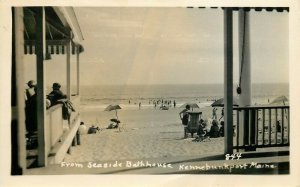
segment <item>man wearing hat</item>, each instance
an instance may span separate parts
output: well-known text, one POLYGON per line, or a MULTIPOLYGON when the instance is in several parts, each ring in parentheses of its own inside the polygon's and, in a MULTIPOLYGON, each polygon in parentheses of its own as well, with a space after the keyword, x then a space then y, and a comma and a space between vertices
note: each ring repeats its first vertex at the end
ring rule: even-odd
POLYGON ((47 97, 47 99, 49 99, 51 103, 52 106, 56 101, 60 99, 64 99, 68 97, 64 94, 63 93, 60 89, 61 85, 58 83, 53 83, 53 87, 52 85, 53 90, 47 97))
POLYGON ((29 80, 31 81, 28 81, 27 85, 28 87, 25 92, 25 100, 27 101, 33 96, 36 94, 36 84, 34 80, 29 80))
POLYGON ((36 83, 34 80, 30 80, 27 84, 28 87, 25 92, 25 119, 26 129, 28 133, 29 134, 33 134, 37 129, 37 119, 36 115, 37 109, 37 102, 36 87, 36 83))

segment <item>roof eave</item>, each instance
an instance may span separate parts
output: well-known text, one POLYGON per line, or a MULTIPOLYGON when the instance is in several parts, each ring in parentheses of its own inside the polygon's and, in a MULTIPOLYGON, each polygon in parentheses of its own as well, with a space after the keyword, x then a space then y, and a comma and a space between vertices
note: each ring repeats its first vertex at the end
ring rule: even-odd
POLYGON ((65 27, 69 27, 72 31, 73 36, 73 41, 79 43, 83 40, 84 40, 82 32, 75 13, 72 7, 53 7, 54 10, 64 25, 65 27))

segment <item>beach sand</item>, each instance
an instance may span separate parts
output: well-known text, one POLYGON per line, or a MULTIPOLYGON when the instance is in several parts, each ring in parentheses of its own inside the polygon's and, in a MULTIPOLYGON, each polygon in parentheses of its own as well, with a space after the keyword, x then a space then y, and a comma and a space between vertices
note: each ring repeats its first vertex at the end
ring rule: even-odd
MULTIPOLYGON (((112 160, 145 159, 160 159, 158 158, 170 159, 174 157, 191 157, 210 154, 224 154, 224 138, 211 138, 210 141, 200 142, 194 142, 192 137, 184 139, 183 127, 179 117, 179 113, 183 108, 171 108, 168 110, 162 110, 150 108, 143 108, 140 110, 134 109, 124 109, 118 110, 118 116, 121 122, 121 131, 118 129, 106 129, 110 122, 110 119, 115 117, 115 111, 106 112, 101 109, 95 109, 83 110, 81 113, 81 119, 88 126, 94 125, 103 129, 95 134, 87 134, 81 135, 81 146, 72 147, 72 153, 66 155, 65 160, 67 162, 109 161, 112 160)), ((211 107, 206 107, 197 110, 203 111, 202 118, 211 117, 211 107)), ((217 112, 222 112, 221 109, 217 112)))

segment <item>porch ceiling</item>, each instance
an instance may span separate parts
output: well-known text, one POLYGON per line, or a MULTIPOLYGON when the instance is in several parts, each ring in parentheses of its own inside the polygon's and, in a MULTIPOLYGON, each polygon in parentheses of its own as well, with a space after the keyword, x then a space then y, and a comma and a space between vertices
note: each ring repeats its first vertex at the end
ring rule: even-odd
MULTIPOLYGON (((53 7, 45 7, 46 23, 46 52, 49 54, 65 54, 66 43, 71 40, 72 48, 72 54, 78 52, 80 53, 84 51, 83 47, 81 44, 73 42, 73 36, 72 29, 64 24, 64 20, 60 19, 53 7)), ((23 7, 24 15, 23 19, 24 23, 24 41, 25 39, 24 50, 25 54, 35 54, 36 27, 35 14, 36 16, 36 7, 23 7)))
MULTIPOLYGON (((64 26, 54 11, 52 7, 45 7, 46 21, 46 40, 55 40, 70 39, 71 29, 64 26)), ((36 26, 35 17, 35 7, 25 7, 24 10, 24 36, 25 40, 35 40, 36 36, 35 31, 36 26)))

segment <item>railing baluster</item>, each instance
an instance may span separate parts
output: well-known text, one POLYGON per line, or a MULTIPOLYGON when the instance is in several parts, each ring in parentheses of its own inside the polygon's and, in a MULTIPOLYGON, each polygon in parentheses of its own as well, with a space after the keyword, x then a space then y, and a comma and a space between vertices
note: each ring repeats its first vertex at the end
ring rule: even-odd
POLYGON ((256 113, 256 120, 255 118, 256 122, 255 126, 256 124, 256 127, 255 131, 256 131, 255 145, 258 145, 258 128, 259 120, 258 121, 259 117, 258 113, 259 115, 259 111, 257 108, 256 113))
POLYGON ((256 114, 254 114, 252 109, 250 109, 249 112, 249 145, 252 146, 255 140, 255 133, 254 129, 255 131, 255 126, 253 126, 253 122, 255 122, 254 115, 256 114))
POLYGON ((278 113, 277 108, 275 110, 275 144, 277 144, 277 127, 278 115, 277 117, 278 113))
POLYGON ((290 112, 288 108, 287 113, 288 113, 287 117, 288 115, 287 121, 288 125, 287 129, 288 127, 288 138, 287 136, 288 140, 287 138, 289 144, 290 142, 290 112))
POLYGON ((250 142, 251 138, 250 140, 251 135, 250 126, 250 117, 251 113, 250 115, 250 110, 247 110, 247 117, 248 117, 246 121, 247 123, 247 131, 248 135, 247 140, 248 141, 247 145, 250 146, 251 144, 251 140, 250 142))
POLYGON ((282 107, 281 112, 281 122, 282 120, 281 127, 281 143, 283 146, 284 142, 284 110, 282 107))
POLYGON ((269 109, 269 125, 268 129, 269 137, 269 145, 271 145, 271 127, 272 119, 271 121, 272 117, 271 119, 272 112, 272 111, 273 110, 269 109))
POLYGON ((262 123, 263 121, 262 127, 263 131, 262 134, 263 132, 262 137, 263 146, 265 143, 264 144, 265 138, 265 136, 264 138, 265 132, 265 127, 264 129, 265 125, 265 109, 263 109, 263 113, 262 116, 263 114, 262 119, 263 117, 262 121, 263 119, 262 123))
POLYGON ((236 130, 237 142, 236 140, 237 144, 237 152, 239 152, 239 110, 235 110, 237 111, 237 119, 236 130))

